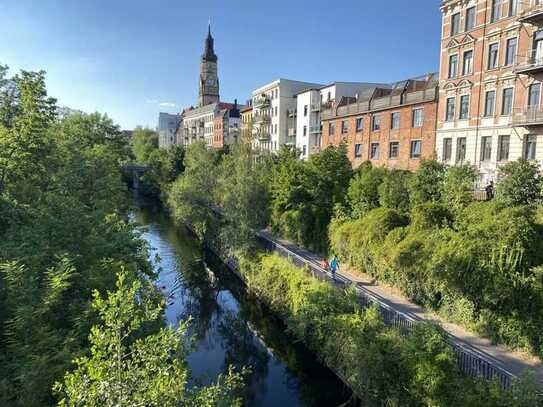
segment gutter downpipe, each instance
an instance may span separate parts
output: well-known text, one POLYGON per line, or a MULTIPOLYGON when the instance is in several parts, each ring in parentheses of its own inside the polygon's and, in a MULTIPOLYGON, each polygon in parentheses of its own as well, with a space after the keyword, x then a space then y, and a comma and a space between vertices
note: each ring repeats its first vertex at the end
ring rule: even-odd
MULTIPOLYGON (((488 6, 488 0, 485 0, 485 7, 484 20, 483 31, 482 48, 481 67, 480 65, 479 82, 480 92, 478 100, 478 105, 477 109, 478 111, 478 115, 476 123, 476 129, 475 160, 477 161, 478 150, 479 142, 479 131, 482 114, 481 113, 481 100, 484 94, 483 89, 483 85, 482 81, 483 77, 484 61, 486 36, 487 28, 488 6)), ((481 160, 479 157, 478 164, 479 173, 480 172, 481 164, 481 160)))

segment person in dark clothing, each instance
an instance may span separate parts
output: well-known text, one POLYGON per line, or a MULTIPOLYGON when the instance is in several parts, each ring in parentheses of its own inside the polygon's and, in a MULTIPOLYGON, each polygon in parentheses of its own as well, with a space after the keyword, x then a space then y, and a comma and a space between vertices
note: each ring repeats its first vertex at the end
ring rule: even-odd
POLYGON ((486 200, 489 201, 493 199, 494 197, 494 185, 492 179, 487 186, 485 188, 486 196, 486 200))

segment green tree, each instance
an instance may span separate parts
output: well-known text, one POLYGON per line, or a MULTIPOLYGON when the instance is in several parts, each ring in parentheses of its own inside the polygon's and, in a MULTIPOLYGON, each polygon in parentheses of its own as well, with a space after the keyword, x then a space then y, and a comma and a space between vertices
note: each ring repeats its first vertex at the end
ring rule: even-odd
POLYGON ((207 148, 204 142, 198 142, 190 145, 187 149, 184 162, 185 168, 184 174, 173 183, 168 196, 168 204, 176 221, 182 224, 190 225, 199 238, 203 239, 211 232, 216 224, 216 216, 213 212, 217 205, 216 195, 218 183, 218 159, 216 151, 207 148))
POLYGON ((543 181, 543 177, 540 173, 538 163, 520 159, 514 162, 510 162, 500 167, 499 171, 500 181, 497 188, 497 195, 499 199, 509 205, 533 205, 541 201, 543 181))
POLYGON ((137 162, 141 164, 148 164, 150 156, 158 147, 158 134, 154 131, 150 129, 138 127, 133 132, 131 140, 131 144, 133 152, 137 162))
POLYGON ((411 178, 409 185, 411 201, 412 205, 417 205, 429 202, 439 202, 441 199, 442 184, 445 173, 445 166, 442 164, 434 160, 421 160, 420 166, 411 178))
POLYGON ((473 202, 473 195, 474 185, 479 176, 477 169, 473 166, 468 164, 448 167, 443 178, 442 191, 442 197, 443 203, 450 207, 455 211, 458 212, 466 207, 469 203, 473 202))
POLYGON ((397 170, 393 170, 385 174, 385 176, 382 183, 378 186, 379 202, 382 207, 391 209, 395 209, 402 213, 407 214, 410 208, 410 199, 408 185, 411 173, 407 171, 397 170))
POLYGON ((255 156, 250 145, 245 143, 234 146, 230 153, 224 156, 219 169, 219 182, 218 195, 220 204, 224 212, 226 221, 222 229, 223 240, 234 247, 244 249, 254 245, 254 231, 266 227, 269 221, 269 193, 266 178, 267 169, 260 163, 255 160, 255 156))
POLYGON ((145 324, 161 318, 162 306, 154 302, 138 280, 129 284, 126 273, 119 273, 115 292, 108 292, 107 299, 103 299, 97 291, 94 292, 93 306, 99 315, 99 324, 92 327, 90 336, 91 354, 75 359, 76 369, 66 374, 63 383, 56 382, 55 389, 61 397, 59 406, 176 406, 180 405, 197 406, 220 406, 241 405, 240 400, 235 398, 234 391, 241 385, 241 377, 231 371, 215 385, 202 389, 187 389, 189 374, 184 360, 188 347, 186 335, 187 324, 183 322, 176 330, 171 327, 163 328, 155 334, 142 336, 141 332, 145 324))
POLYGON ((353 218, 358 218, 362 216, 372 209, 379 207, 379 188, 387 175, 387 171, 384 167, 373 168, 370 166, 364 166, 364 168, 359 169, 351 181, 348 188, 347 195, 347 200, 349 204, 353 218))

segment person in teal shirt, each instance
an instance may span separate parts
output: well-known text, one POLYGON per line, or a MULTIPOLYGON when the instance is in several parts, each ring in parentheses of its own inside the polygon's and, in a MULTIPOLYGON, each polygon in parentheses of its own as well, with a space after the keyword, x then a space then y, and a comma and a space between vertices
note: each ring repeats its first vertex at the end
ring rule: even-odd
POLYGON ((335 254, 330 262, 330 268, 333 280, 335 277, 336 272, 339 272, 339 263, 337 258, 335 254))

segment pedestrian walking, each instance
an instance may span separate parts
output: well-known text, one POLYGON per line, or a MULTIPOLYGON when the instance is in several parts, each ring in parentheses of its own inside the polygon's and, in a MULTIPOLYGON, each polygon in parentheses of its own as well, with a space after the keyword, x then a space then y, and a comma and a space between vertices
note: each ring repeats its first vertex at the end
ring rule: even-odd
POLYGON ((339 272, 339 262, 336 256, 335 254, 330 262, 330 268, 332 276, 332 277, 335 281, 335 276, 336 272, 339 272))

